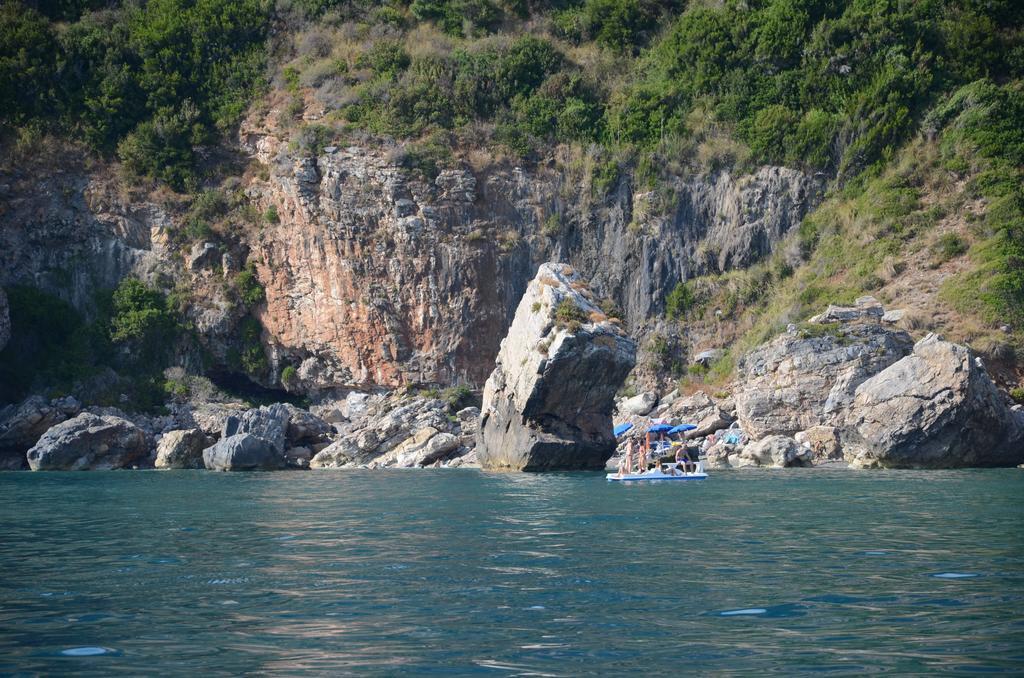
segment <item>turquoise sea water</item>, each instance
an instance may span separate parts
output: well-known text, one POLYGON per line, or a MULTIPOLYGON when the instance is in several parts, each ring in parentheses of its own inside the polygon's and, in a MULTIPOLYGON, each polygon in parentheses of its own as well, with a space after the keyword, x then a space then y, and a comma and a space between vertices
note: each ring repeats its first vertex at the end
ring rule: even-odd
POLYGON ((782 471, 720 472, 704 483, 623 486, 606 482, 600 474, 486 474, 470 470, 237 474, 182 472, 0 473, 0 673, 179 674, 423 674, 528 675, 736 673, 1024 672, 1024 471, 1013 470, 916 472, 782 471))

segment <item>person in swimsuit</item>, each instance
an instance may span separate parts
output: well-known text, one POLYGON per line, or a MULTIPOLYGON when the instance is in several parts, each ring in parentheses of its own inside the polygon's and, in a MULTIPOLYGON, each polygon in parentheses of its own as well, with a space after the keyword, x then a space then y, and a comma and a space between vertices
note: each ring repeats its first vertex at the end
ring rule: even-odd
POLYGON ((696 469, 696 464, 694 461, 695 453, 691 451, 688 446, 683 445, 678 448, 676 454, 676 462, 677 466, 681 465, 683 472, 686 473, 694 472, 696 469))

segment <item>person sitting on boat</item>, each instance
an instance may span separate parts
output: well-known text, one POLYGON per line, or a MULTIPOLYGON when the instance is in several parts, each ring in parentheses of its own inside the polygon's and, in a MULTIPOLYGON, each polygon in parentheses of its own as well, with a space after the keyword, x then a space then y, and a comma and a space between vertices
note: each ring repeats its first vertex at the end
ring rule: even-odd
POLYGON ((684 445, 677 448, 676 457, 676 466, 679 467, 680 465, 684 473, 696 472, 696 458, 698 453, 692 451, 689 447, 684 445))

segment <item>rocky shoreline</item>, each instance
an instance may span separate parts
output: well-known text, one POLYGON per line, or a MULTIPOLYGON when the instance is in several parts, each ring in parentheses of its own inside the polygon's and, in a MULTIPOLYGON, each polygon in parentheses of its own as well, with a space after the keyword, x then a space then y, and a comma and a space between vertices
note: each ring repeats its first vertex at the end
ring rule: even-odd
POLYGON ((853 308, 832 306, 803 325, 790 325, 786 332, 742 357, 730 396, 723 398, 701 392, 683 397, 677 389, 662 396, 650 391, 619 402, 617 422, 644 424, 652 419, 675 425, 688 422, 697 426, 685 436, 700 447, 708 468, 847 466, 854 468, 937 468, 1015 466, 1024 462, 1024 409, 994 385, 982 361, 967 348, 930 333, 915 343, 907 332, 893 327, 885 310, 873 297, 862 297, 853 308))
POLYGON ((891 316, 871 297, 860 298, 854 307, 834 307, 752 350, 741 359, 730 393, 644 392, 627 398, 614 396, 634 363, 635 347, 614 322, 598 310, 589 289, 567 265, 544 264, 527 290, 483 395, 483 414, 468 389, 453 390, 446 398, 439 392, 349 392, 342 397, 324 398, 306 409, 282 402, 253 408, 237 401, 177 403, 161 416, 129 414, 116 408, 86 407, 70 396, 48 400, 38 395, 0 410, 0 469, 77 470, 134 468, 240 470, 459 467, 505 468, 523 470, 594 468, 624 452, 625 440, 616 448, 611 425, 632 422, 637 436, 653 421, 694 426, 685 436, 689 444, 699 447, 709 469, 846 465, 853 468, 947 468, 973 466, 1015 466, 1024 462, 1024 410, 993 384, 981 360, 967 348, 930 334, 917 341, 885 319, 891 316))

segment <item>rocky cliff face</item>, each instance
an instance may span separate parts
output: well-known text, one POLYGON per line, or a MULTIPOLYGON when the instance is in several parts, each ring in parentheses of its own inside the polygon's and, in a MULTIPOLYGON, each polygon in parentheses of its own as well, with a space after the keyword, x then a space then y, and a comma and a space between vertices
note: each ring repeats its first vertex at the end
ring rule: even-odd
POLYGON ((398 151, 328 147, 317 157, 298 157, 282 151, 283 142, 268 133, 250 130, 243 136, 245 148, 274 169, 269 180, 249 190, 262 209, 274 208, 280 220, 256 237, 252 251, 268 295, 261 317, 275 368, 296 367, 302 390, 311 391, 344 383, 394 385, 422 382, 482 382, 491 369, 498 344, 539 261, 552 260, 573 264, 601 296, 611 296, 622 306, 627 326, 635 330, 653 313, 661 310, 665 296, 677 282, 699 272, 746 265, 766 255, 819 199, 820 184, 797 171, 769 166, 741 178, 725 173, 677 182, 675 201, 663 215, 651 215, 651 194, 635 194, 623 182, 607 197, 595 200, 588 185, 574 185, 571 177, 553 167, 525 168, 496 164, 477 169, 445 170, 431 180, 404 168, 398 151))
POLYGON ((69 153, 60 167, 32 165, 0 174, 0 285, 22 284, 42 288, 65 299, 81 310, 89 312, 95 302, 96 290, 113 288, 125 275, 132 274, 148 280, 171 276, 176 265, 168 248, 168 231, 174 227, 173 220, 162 207, 143 197, 122 194, 116 182, 86 168, 73 153, 69 153))
POLYGON ((600 197, 587 180, 553 164, 526 168, 490 161, 425 177, 403 166, 401 149, 329 147, 313 158, 288 151, 287 140, 255 124, 243 128, 242 147, 272 169, 266 179, 245 179, 240 186, 261 214, 272 206, 278 215, 276 223, 236 231, 236 242, 205 244, 197 256, 173 234, 183 227, 184 211, 179 200, 126 190, 107 168, 83 165, 70 151, 57 172, 29 166, 0 172, 0 285, 29 284, 59 295, 88 313, 98 290, 111 289, 125 275, 134 275, 169 289, 176 284, 193 292, 189 319, 211 356, 222 359, 241 315, 224 294, 223 274, 249 257, 266 289, 266 302, 255 311, 264 328, 262 339, 273 368, 265 381, 275 384, 286 366, 297 368, 293 390, 310 393, 337 386, 467 382, 479 385, 485 380, 519 299, 539 262, 553 260, 573 264, 601 296, 613 297, 623 309, 627 329, 638 334, 677 282, 696 273, 745 265, 767 254, 821 197, 819 181, 793 170, 768 166, 739 178, 726 172, 677 180, 671 202, 656 211, 654 195, 634 192, 625 180, 600 197), (222 262, 208 253, 229 255, 222 262))

